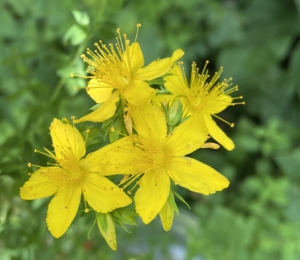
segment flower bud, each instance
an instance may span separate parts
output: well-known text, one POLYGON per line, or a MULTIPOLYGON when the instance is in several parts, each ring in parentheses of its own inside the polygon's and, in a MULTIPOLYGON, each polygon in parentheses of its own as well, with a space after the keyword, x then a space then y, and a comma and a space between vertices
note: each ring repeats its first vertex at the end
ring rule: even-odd
POLYGON ((179 98, 180 97, 175 97, 172 102, 172 103, 167 112, 167 120, 168 124, 170 127, 174 127, 177 126, 181 119, 182 118, 183 110, 182 104, 179 98))
POLYGON ((97 220, 97 224, 100 231, 107 243, 113 250, 116 250, 117 249, 117 245, 115 229, 114 221, 109 213, 105 214, 103 213, 97 213, 97 217, 96 218, 97 220))

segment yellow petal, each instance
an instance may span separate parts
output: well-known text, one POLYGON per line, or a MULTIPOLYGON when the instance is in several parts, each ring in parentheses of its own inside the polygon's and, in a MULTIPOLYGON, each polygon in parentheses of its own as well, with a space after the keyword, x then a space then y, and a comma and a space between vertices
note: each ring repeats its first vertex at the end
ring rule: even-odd
POLYGON ((225 177, 211 167, 196 160, 188 157, 177 157, 173 156, 170 160, 168 164, 168 172, 173 181, 177 184, 192 191, 204 194, 206 195, 214 193, 228 187, 229 186, 229 182, 226 177, 225 177))
POLYGON ((87 92, 90 96, 96 103, 100 103, 105 102, 109 99, 112 93, 113 89, 113 88, 104 83, 99 80, 95 79, 93 79, 89 81, 87 88, 86 87, 87 92))
POLYGON ((138 106, 143 106, 147 105, 155 94, 156 90, 150 87, 146 82, 140 81, 133 81, 132 83, 125 87, 122 93, 122 98, 126 100, 127 102, 133 106, 137 107, 138 106))
POLYGON ((29 200, 43 198, 53 195, 57 191, 61 184, 61 177, 64 173, 62 169, 58 167, 44 167, 39 169, 31 175, 30 179, 28 180, 20 190, 20 194, 21 198, 25 200, 29 200))
POLYGON ((182 156, 190 153, 198 149, 203 146, 204 142, 208 139, 208 131, 205 125, 202 114, 203 113, 197 112, 177 127, 175 129, 167 138, 163 144, 163 148, 162 148, 166 155, 173 155, 182 156))
POLYGON ((49 230, 54 237, 58 238, 62 236, 66 231, 69 227, 74 219, 79 207, 81 195, 81 187, 76 183, 74 184, 61 186, 54 197, 51 201, 48 207, 47 217, 46 220, 49 230))
POLYGON ((159 213, 163 228, 166 231, 170 230, 170 229, 172 225, 174 214, 174 209, 171 205, 168 199, 165 204, 159 213))
POLYGON ((117 91, 115 91, 108 100, 101 105, 101 106, 91 113, 79 119, 73 121, 76 123, 85 122, 83 121, 101 122, 106 120, 112 117, 114 114, 116 110, 116 103, 118 102, 119 98, 119 92, 117 91))
POLYGON ((95 173, 86 174, 82 183, 82 187, 84 198, 88 203, 96 212, 107 213, 112 211, 117 208, 123 207, 128 205, 131 203, 131 199, 124 193, 122 189, 121 189, 109 180, 101 175, 95 173))
POLYGON ((214 102, 212 102, 206 103, 205 110, 210 114, 216 114, 221 112, 227 108, 232 102, 232 100, 233 100, 231 96, 227 95, 224 94, 217 97, 214 102))
POLYGON ((138 135, 148 140, 157 144, 161 144, 164 139, 166 138, 167 132, 166 120, 165 115, 161 108, 159 108, 151 104, 147 106, 142 108, 137 108, 132 110, 132 116, 138 135))
POLYGON ((168 175, 163 168, 157 168, 156 170, 152 170, 145 173, 139 183, 140 186, 135 195, 136 211, 142 219, 145 224, 147 224, 152 221, 155 217, 161 210, 166 202, 170 191, 170 180, 168 175))
POLYGON ((50 132, 55 153, 56 156, 59 160, 62 159, 65 161, 78 160, 84 156, 86 152, 86 148, 85 143, 82 136, 78 130, 74 127, 68 124, 65 124, 58 119, 54 119, 50 127, 50 132))
POLYGON ((168 91, 177 96, 188 96, 188 92, 190 92, 190 87, 189 89, 188 83, 185 77, 182 72, 182 70, 178 64, 175 64, 172 69, 171 68, 170 74, 174 74, 169 76, 164 77, 165 82, 164 85, 168 91))
POLYGON ((135 174, 140 172, 140 167, 139 163, 142 151, 140 149, 133 146, 133 141, 131 137, 125 137, 113 143, 106 146, 105 147, 104 155, 101 162, 104 165, 101 170, 100 174, 103 175, 128 174, 135 174))
POLYGON ((180 49, 179 49, 175 51, 171 57, 157 60, 154 61, 145 67, 138 70, 133 76, 134 80, 151 80, 157 78, 166 74, 170 69, 174 63, 175 62, 183 56, 184 52, 180 49))
POLYGON ((225 148, 228 150, 233 150, 235 146, 233 142, 217 125, 209 113, 205 112, 204 115, 204 117, 205 123, 208 129, 209 135, 210 135, 225 148))
POLYGON ((88 154, 84 159, 80 160, 80 169, 84 172, 89 173, 87 172, 102 174, 102 168, 105 162, 104 159, 106 155, 109 150, 110 145, 107 145, 93 152, 88 154))
POLYGON ((140 46, 138 42, 135 42, 130 45, 127 45, 123 57, 123 62, 124 66, 129 70, 127 71, 131 71, 131 74, 133 74, 144 65, 144 59, 143 54, 141 50, 140 46))

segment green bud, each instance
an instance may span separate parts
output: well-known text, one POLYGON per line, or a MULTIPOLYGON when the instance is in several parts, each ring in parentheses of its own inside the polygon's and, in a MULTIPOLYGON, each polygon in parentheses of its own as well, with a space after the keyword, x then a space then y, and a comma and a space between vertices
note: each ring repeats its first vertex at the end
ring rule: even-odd
POLYGON ((109 246, 114 250, 116 250, 117 246, 116 236, 115 229, 115 225, 113 220, 110 214, 108 212, 107 214, 97 213, 97 214, 96 218, 98 227, 101 233, 109 246))
POLYGON ((181 102, 179 98, 180 97, 175 97, 172 103, 167 112, 167 119, 168 125, 171 127, 173 127, 177 126, 180 121, 182 117, 183 111, 183 107, 181 102))

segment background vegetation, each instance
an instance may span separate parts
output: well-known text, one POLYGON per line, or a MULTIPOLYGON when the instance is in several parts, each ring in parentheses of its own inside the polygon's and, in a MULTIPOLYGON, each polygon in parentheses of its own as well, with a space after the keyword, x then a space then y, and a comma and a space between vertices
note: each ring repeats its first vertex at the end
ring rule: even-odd
POLYGON ((1 260, 16 259, 183 259, 203 260, 216 259, 231 260, 300 259, 300 102, 300 29, 299 24, 300 0, 277 1, 271 0, 192 0, 188 1, 174 0, 167 1, 151 0, 86 0, 82 1, 0 0, 0 39, 1 43, 0 58, 0 251, 1 260), (129 227, 130 234, 118 228, 118 250, 114 252, 110 250, 95 227, 91 233, 91 241, 86 236, 93 220, 78 215, 68 232, 61 239, 54 239, 49 233, 44 222, 49 199, 34 201, 22 201, 19 196, 19 188, 28 178, 27 161, 45 166, 46 160, 32 151, 51 144, 48 128, 52 119, 84 115, 94 102, 82 91, 74 91, 73 86, 86 86, 83 80, 69 77, 71 71, 83 75, 85 67, 80 58, 86 47, 93 47, 93 42, 101 39, 107 42, 114 41, 115 31, 119 27, 133 39, 138 21, 142 24, 138 39, 145 54, 146 63, 155 58, 168 56, 177 48, 181 48, 186 52, 184 59, 187 69, 193 60, 202 68, 206 59, 210 60, 210 72, 216 71, 220 66, 224 67, 224 77, 233 76, 233 82, 241 87, 237 95, 243 95, 247 105, 228 108, 221 116, 236 124, 234 128, 218 122, 236 143, 236 150, 229 152, 222 148, 217 151, 198 151, 193 156, 214 167, 230 179, 232 185, 224 191, 208 197, 180 190, 191 206, 191 212, 181 203, 180 215, 176 216, 172 230, 167 233, 163 231, 158 220, 146 226, 129 227))

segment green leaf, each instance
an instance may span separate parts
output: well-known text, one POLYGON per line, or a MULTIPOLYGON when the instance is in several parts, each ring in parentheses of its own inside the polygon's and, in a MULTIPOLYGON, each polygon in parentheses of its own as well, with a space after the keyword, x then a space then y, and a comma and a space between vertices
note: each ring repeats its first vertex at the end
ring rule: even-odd
POLYGON ((298 148, 294 150, 285 154, 275 156, 275 161, 276 161, 283 172, 283 173, 292 178, 300 182, 300 176, 299 172, 300 166, 300 148, 298 148))
POLYGON ((89 25, 90 21, 88 14, 86 12, 82 12, 77 10, 73 10, 72 13, 77 23, 82 26, 86 26, 89 25))
POLYGON ((65 34, 63 38, 63 43, 65 44, 69 43, 72 45, 78 45, 82 43, 86 39, 87 35, 87 34, 82 28, 77 25, 72 25, 67 31, 65 34))
POLYGON ((85 141, 86 139, 86 146, 93 145, 91 144, 96 144, 102 142, 103 139, 102 130, 94 126, 89 125, 85 124, 81 124, 79 130, 81 133, 84 139, 85 141))
POLYGON ((190 206, 189 205, 179 194, 174 191, 173 190, 174 195, 188 207, 190 211, 190 206))
POLYGON ((137 216, 136 212, 132 209, 124 208, 119 208, 121 209, 117 209, 112 212, 112 215, 115 222, 124 228, 124 224, 131 225, 137 225, 135 219, 137 216))

